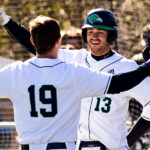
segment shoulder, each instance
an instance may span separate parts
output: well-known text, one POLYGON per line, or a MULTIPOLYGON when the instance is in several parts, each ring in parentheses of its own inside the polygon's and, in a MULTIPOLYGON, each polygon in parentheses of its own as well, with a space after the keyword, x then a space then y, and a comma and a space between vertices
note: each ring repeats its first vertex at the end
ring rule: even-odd
POLYGON ((134 69, 138 67, 137 63, 136 62, 121 55, 116 52, 115 51, 115 55, 113 55, 117 58, 115 59, 119 61, 116 62, 116 66, 117 65, 121 67, 123 67, 123 69, 132 69, 133 68, 134 69))
POLYGON ((60 49, 60 50, 58 54, 59 59, 63 60, 67 62, 73 62, 71 61, 79 62, 77 61, 81 60, 85 58, 87 54, 87 50, 85 49, 76 50, 72 50, 60 49))
POLYGON ((1 70, 9 69, 13 69, 18 67, 24 63, 21 61, 17 61, 15 62, 14 62, 2 68, 1 70))
POLYGON ((63 55, 75 55, 86 54, 87 52, 87 50, 85 49, 75 50, 77 49, 73 50, 61 49, 59 51, 59 57, 61 57, 63 55))
POLYGON ((13 75, 16 71, 21 69, 23 67, 21 67, 23 63, 24 62, 18 61, 15 62, 6 66, 1 69, 0 68, 0 73, 2 74, 9 75, 7 76, 13 75))

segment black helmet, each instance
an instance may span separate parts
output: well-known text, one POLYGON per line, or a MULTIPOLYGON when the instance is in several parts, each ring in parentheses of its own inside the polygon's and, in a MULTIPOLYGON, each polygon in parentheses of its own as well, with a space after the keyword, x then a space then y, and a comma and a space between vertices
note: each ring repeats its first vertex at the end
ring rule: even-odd
POLYGON ((88 13, 88 14, 85 20, 84 24, 82 28, 82 36, 85 43, 87 43, 87 28, 93 28, 105 30, 109 30, 108 38, 107 40, 110 44, 114 44, 112 43, 116 40, 118 33, 117 22, 115 16, 111 11, 100 8, 92 10, 88 13))

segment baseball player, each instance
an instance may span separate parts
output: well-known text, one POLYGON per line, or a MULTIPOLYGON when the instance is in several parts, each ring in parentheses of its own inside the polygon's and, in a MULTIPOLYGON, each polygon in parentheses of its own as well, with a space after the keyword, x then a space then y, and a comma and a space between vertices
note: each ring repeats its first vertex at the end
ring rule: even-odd
MULTIPOLYGON (((147 122, 143 120, 141 122, 141 118, 140 118, 130 131, 127 136, 128 142, 129 140, 129 145, 131 145, 130 142, 133 143, 137 140, 134 138, 138 136, 137 135, 136 136, 137 132, 140 137, 140 133, 142 137, 137 141, 140 141, 134 144, 133 146, 135 150, 137 145, 138 147, 139 145, 140 144, 142 148, 140 149, 144 149, 146 147, 148 148, 150 144, 149 143, 149 136, 150 130, 147 132, 146 132, 149 127, 149 122, 147 122), (144 128, 143 125, 148 126, 144 128), (144 129, 146 133, 145 135, 144 133, 144 129), (138 129, 141 128, 141 130, 138 129)), ((139 65, 148 60, 150 57, 149 50, 150 52, 150 26, 148 23, 143 29, 141 36, 141 45, 146 48, 144 48, 141 53, 137 54, 132 57, 132 60, 136 61, 139 65)), ((143 107, 142 107, 140 103, 133 98, 133 99, 130 100, 129 105, 129 114, 127 120, 128 118, 131 122, 133 124, 137 118, 141 115, 143 107)))
MULTIPOLYGON (((96 149, 97 146, 101 146, 101 149, 108 149, 113 150, 128 150, 128 143, 133 144, 126 140, 126 115, 127 113, 129 100, 133 97, 137 99, 144 106, 148 105, 145 110, 142 115, 141 119, 149 123, 150 113, 147 113, 149 110, 148 106, 150 95, 150 79, 147 78, 137 86, 129 91, 114 95, 108 94, 103 97, 100 96, 96 97, 91 97, 83 100, 81 107, 81 113, 79 125, 78 130, 78 144, 79 149, 96 149)), ((71 51, 59 50, 59 58, 68 62, 77 62, 95 70, 108 72, 113 74, 122 72, 132 70, 138 67, 136 63, 123 57, 110 48, 111 46, 116 39, 118 32, 117 23, 115 17, 113 13, 107 10, 103 9, 96 9, 89 12, 85 20, 84 25, 82 29, 82 35, 85 43, 87 43, 90 48, 90 53, 84 49, 77 51, 71 51)), ((30 39, 30 35, 28 31, 18 24, 16 23, 2 11, 0 18, 2 23, 9 32, 13 38, 20 42, 27 50, 35 54, 35 51, 29 40, 30 39)), ((122 87, 119 85, 118 89, 122 87)), ((138 135, 134 138, 137 139, 138 135)))

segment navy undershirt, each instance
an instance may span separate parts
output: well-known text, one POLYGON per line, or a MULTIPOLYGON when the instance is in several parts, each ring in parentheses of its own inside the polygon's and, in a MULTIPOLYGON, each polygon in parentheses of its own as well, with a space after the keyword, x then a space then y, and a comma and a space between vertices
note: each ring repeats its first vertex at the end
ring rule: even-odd
POLYGON ((110 50, 107 54, 100 56, 96 56, 92 54, 91 53, 92 58, 93 58, 97 61, 107 58, 115 54, 114 53, 110 48, 110 50))

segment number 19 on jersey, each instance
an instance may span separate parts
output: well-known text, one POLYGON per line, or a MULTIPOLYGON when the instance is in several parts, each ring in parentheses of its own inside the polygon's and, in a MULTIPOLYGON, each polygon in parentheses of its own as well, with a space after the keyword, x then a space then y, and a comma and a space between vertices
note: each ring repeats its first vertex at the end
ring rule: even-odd
POLYGON ((57 113, 57 93, 56 88, 52 85, 43 85, 39 88, 38 93, 35 93, 35 85, 30 85, 28 89, 30 102, 31 106, 31 112, 30 110, 31 117, 38 117, 39 113, 44 117, 54 117, 57 113), (45 106, 44 105, 49 105, 50 110, 46 110, 46 108, 44 108, 40 108, 39 112, 36 108, 36 102, 37 100, 35 98, 35 94, 38 94, 39 95, 39 99, 38 100, 43 104, 43 107, 45 106), (47 99, 46 94, 46 92, 49 92, 50 94, 50 95, 47 99))

